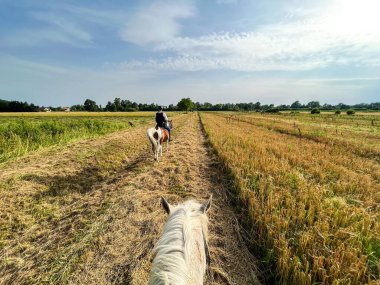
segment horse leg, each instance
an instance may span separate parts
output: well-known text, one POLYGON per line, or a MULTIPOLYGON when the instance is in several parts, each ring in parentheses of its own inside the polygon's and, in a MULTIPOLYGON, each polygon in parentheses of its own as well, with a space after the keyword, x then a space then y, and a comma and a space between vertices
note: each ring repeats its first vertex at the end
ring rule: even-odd
POLYGON ((157 145, 156 154, 156 159, 158 163, 159 160, 159 156, 161 145, 159 141, 158 141, 157 145))

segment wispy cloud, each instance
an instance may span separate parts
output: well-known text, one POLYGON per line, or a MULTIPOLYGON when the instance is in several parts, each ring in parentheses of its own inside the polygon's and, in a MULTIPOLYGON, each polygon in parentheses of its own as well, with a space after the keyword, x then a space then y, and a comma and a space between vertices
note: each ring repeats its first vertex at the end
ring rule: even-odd
POLYGON ((86 31, 73 21, 65 18, 65 17, 57 15, 58 14, 48 13, 34 12, 30 14, 37 20, 45 23, 52 28, 51 28, 54 32, 56 36, 47 37, 47 35, 43 30, 41 34, 37 32, 37 35, 45 34, 45 39, 56 40, 60 35, 63 40, 64 38, 67 43, 92 43, 92 37, 90 33, 86 31))
POLYGON ((3 40, 0 44, 4 46, 16 47, 46 46, 52 43, 63 44, 83 48, 90 47, 94 45, 95 38, 98 34, 99 28, 109 28, 114 31, 115 36, 117 39, 117 34, 121 27, 127 17, 127 12, 108 8, 103 10, 99 9, 84 7, 71 4, 61 3, 47 3, 43 8, 39 7, 22 6, 18 7, 19 12, 29 24, 4 31, 3 40))
POLYGON ((216 0, 217 4, 237 4, 238 2, 238 0, 216 0))
POLYGON ((50 25, 54 26, 58 28, 66 34, 77 39, 85 41, 90 41, 91 39, 91 35, 82 29, 80 28, 74 23, 68 20, 61 16, 59 16, 55 14, 49 13, 35 12, 31 13, 34 18, 38 20, 46 23, 50 25))
POLYGON ((221 102, 260 101, 270 103, 288 103, 298 99, 304 102, 308 100, 356 102, 365 96, 367 102, 377 100, 380 83, 379 75, 380 61, 380 19, 377 15, 380 5, 379 0, 335 0, 301 1, 262 0, 256 1, 226 0, 201 1, 197 0, 99 1, 92 1, 85 4, 73 1, 5 0, 0 13, 0 95, 12 99, 21 99, 43 104, 73 104, 82 101, 87 97, 102 103, 115 97, 124 97, 141 102, 160 102, 164 104, 174 103, 184 96, 201 101, 221 102))
POLYGON ((55 105, 59 104, 66 105, 83 102, 85 98, 90 98, 95 99, 98 103, 103 104, 108 100, 112 100, 113 98, 125 96, 126 89, 131 91, 131 99, 138 101, 152 102, 151 92, 144 92, 144 100, 140 97, 142 93, 139 89, 146 81, 151 80, 156 75, 149 72, 123 69, 123 70, 105 67, 98 69, 71 67, 62 67, 58 65, 41 63, 37 61, 27 60, 12 56, 0 53, 0 94, 2 99, 12 99, 32 101, 37 104, 46 105, 55 105))
MULTIPOLYGON (((70 72, 68 70, 64 68, 51 65, 43 64, 38 62, 26 60, 11 56, 0 54, 0 62, 3 66, 7 66, 8 68, 9 69, 22 70, 26 72, 42 74, 47 75, 45 74, 60 75, 70 72)), ((1 69, 2 71, 5 69, 1 69)))
MULTIPOLYGON (((169 33, 163 36, 158 33, 144 33, 140 30, 136 30, 136 37, 130 40, 140 44, 152 43, 152 49, 157 52, 169 52, 174 54, 160 60, 150 60, 146 62, 140 62, 124 63, 129 66, 174 70, 196 71, 201 70, 216 70, 221 69, 243 71, 288 70, 307 70, 326 67, 331 65, 340 66, 352 64, 365 66, 370 65, 378 65, 378 61, 372 59, 380 56, 380 30, 372 28, 372 22, 367 19, 368 25, 359 24, 359 26, 351 29, 344 28, 344 23, 349 21, 349 16, 353 11, 348 8, 347 15, 337 15, 336 6, 335 8, 321 14, 314 14, 310 11, 303 9, 296 10, 293 14, 295 16, 285 22, 270 24, 260 26, 254 31, 242 33, 235 33, 225 32, 197 37, 187 37, 175 36, 178 31, 169 33), (338 19, 338 23, 334 25, 332 21, 338 19)), ((369 17, 375 19, 375 15, 365 14, 369 17)), ((149 29, 145 26, 144 31, 149 29)))
MULTIPOLYGON (((190 97, 196 101, 207 101, 215 103, 225 102, 260 101, 264 103, 288 104, 298 99, 304 102, 312 100, 335 103, 341 102, 354 103, 358 101, 357 94, 363 94, 372 90, 380 78, 376 77, 328 78, 310 78, 271 76, 264 77, 246 74, 235 74, 219 72, 214 74, 194 73, 190 76, 179 77, 174 81, 170 74, 159 72, 147 72, 146 69, 141 70, 136 66, 126 66, 118 69, 113 66, 106 66, 98 70, 86 68, 67 68, 25 60, 0 54, 0 94, 3 94, 3 99, 10 99, 27 100, 42 105, 68 105, 82 102, 87 98, 91 98, 102 105, 116 97, 121 97, 140 102, 159 102, 163 104, 174 103, 182 97, 190 97), (27 85, 28 91, 24 92, 27 85)), ((370 97, 363 101, 375 101, 377 93, 371 93, 370 97)))
POLYGON ((146 7, 141 8, 127 23, 121 33, 121 36, 123 40, 142 46, 154 43, 155 44, 170 40, 179 35, 181 31, 181 27, 180 20, 189 18, 195 15, 195 2, 190 0, 190 1, 183 0, 181 1, 158 1, 153 3, 146 7))
POLYGON ((26 47, 44 45, 48 43, 57 43, 64 44, 72 46, 81 47, 88 46, 88 43, 84 44, 84 42, 73 38, 66 34, 57 32, 54 28, 45 28, 33 29, 23 29, 13 32, 11 36, 5 37, 5 42, 0 44, 10 47, 26 47))

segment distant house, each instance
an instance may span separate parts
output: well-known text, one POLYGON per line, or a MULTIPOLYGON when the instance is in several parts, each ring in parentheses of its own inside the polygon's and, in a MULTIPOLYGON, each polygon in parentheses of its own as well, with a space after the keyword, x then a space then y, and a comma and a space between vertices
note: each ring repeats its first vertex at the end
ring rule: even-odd
POLYGON ((41 112, 51 112, 51 109, 47 107, 40 107, 39 110, 41 112))
POLYGON ((70 110, 71 112, 70 107, 63 107, 62 106, 61 111, 68 112, 70 112, 70 110))

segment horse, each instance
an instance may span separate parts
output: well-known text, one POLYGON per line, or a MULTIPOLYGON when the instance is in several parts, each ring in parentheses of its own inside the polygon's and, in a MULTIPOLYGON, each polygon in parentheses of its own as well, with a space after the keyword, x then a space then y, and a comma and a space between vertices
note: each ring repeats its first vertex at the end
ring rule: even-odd
MULTIPOLYGON (((154 154, 154 158, 158 163, 159 159, 159 153, 160 153, 162 157, 162 144, 167 141, 167 149, 169 149, 169 143, 168 138, 169 140, 169 134, 168 130, 165 129, 157 126, 153 128, 149 128, 147 131, 147 135, 152 145, 152 150, 154 154)), ((173 129, 173 123, 170 119, 167 123, 169 128, 173 129)))
POLYGON ((164 228, 163 234, 154 248, 154 257, 148 285, 201 285, 206 271, 206 267, 210 264, 210 257, 208 243, 208 232, 207 225, 208 223, 207 212, 211 206, 212 194, 208 201, 202 204, 192 200, 186 202, 175 206, 170 205, 165 198, 161 197, 161 202, 162 206, 169 216, 164 228))

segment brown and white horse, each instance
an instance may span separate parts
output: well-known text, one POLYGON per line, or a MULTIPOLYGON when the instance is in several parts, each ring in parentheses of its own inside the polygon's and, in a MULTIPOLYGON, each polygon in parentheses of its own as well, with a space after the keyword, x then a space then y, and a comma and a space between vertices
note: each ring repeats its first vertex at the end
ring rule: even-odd
MULTIPOLYGON (((160 153, 162 157, 162 144, 166 142, 167 144, 167 149, 169 149, 169 133, 166 129, 156 126, 155 128, 151 128, 147 130, 147 135, 152 145, 152 150, 154 154, 154 159, 159 162, 159 153, 160 153)), ((173 123, 170 119, 167 123, 168 125, 172 130, 173 127, 173 123)))
POLYGON ((155 247, 154 252, 155 256, 153 262, 148 285, 175 285, 202 285, 207 265, 209 265, 210 259, 207 236, 208 232, 207 227, 208 223, 207 212, 210 208, 212 195, 207 202, 201 204, 193 200, 174 206, 171 205, 162 197, 162 205, 169 216, 164 228, 164 232, 155 247))

